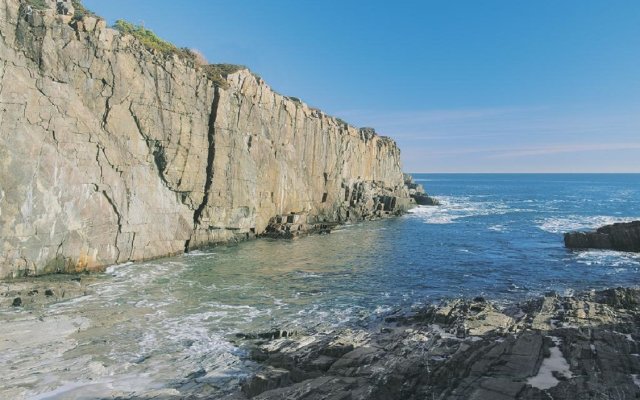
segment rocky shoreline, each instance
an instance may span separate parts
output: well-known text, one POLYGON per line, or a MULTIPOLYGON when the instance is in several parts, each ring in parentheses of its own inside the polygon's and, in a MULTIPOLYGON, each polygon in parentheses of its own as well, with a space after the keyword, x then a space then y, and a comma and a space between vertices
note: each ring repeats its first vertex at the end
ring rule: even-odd
MULTIPOLYGON (((225 398, 229 399, 489 399, 636 399, 640 391, 640 288, 619 288, 600 291, 592 291, 569 297, 550 293, 544 297, 516 304, 498 304, 479 297, 472 300, 457 300, 408 312, 398 312, 366 329, 350 329, 318 335, 293 334, 286 332, 255 336, 251 343, 253 360, 262 365, 261 371, 245 382, 241 390, 225 398)), ((179 395, 197 398, 208 392, 206 382, 193 379, 179 395)))
MULTIPOLYGON (((191 373, 183 379, 148 393, 146 399, 223 398, 227 400, 269 399, 634 399, 640 396, 640 288, 617 288, 565 296, 549 293, 542 297, 520 302, 493 302, 480 297, 454 300, 410 310, 396 310, 365 324, 320 333, 283 330, 258 333, 238 333, 234 339, 236 346, 245 349, 254 374, 248 378, 232 393, 222 390, 206 371, 191 373)), ((80 275, 58 275, 0 283, 0 309, 22 308, 36 313, 48 304, 68 300, 90 294, 92 284, 99 280, 99 275, 84 274, 80 275)), ((70 332, 81 329, 86 320, 63 315, 45 317, 43 324, 57 327, 48 334, 60 336, 60 326, 70 332)), ((13 328, 5 334, 2 346, 38 346, 40 336, 23 336, 23 330, 13 328)), ((122 399, 129 398, 126 393, 119 393, 122 399)), ((19 319, 12 323, 27 323, 19 319)))

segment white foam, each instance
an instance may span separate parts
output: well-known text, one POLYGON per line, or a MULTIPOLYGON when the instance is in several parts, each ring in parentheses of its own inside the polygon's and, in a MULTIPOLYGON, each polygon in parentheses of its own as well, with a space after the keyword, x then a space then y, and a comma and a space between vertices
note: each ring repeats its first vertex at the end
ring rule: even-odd
POLYGON ((425 223, 432 224, 449 224, 454 223, 459 219, 470 217, 492 215, 498 215, 512 212, 523 211, 518 209, 512 209, 503 202, 480 200, 483 196, 476 196, 472 197, 464 196, 438 196, 437 198, 441 205, 437 206, 419 206, 409 211, 410 215, 422 219, 425 223))
POLYGON ((557 217, 547 218, 536 221, 539 228, 550 233, 562 233, 579 230, 595 229, 601 226, 612 224, 618 222, 628 222, 640 219, 640 217, 630 218, 632 217, 607 216, 603 215, 591 216, 570 215, 563 217, 557 217))
POLYGON ((612 273, 622 272, 631 267, 640 267, 640 254, 634 253, 624 252, 609 250, 586 250, 573 253, 569 256, 579 263, 589 266, 603 266, 612 268, 612 273))
POLYGON ((131 262, 125 262, 127 263, 118 264, 110 266, 105 270, 105 273, 110 274, 114 274, 115 271, 120 268, 128 266, 134 264, 131 262))
POLYGON ((383 306, 379 305, 375 308, 374 313, 375 314, 382 314, 387 313, 393 310, 393 308, 389 306, 383 306))
POLYGON ((191 251, 188 251, 190 252, 184 254, 184 256, 189 257, 211 256, 217 254, 216 252, 210 251, 195 250, 191 251))

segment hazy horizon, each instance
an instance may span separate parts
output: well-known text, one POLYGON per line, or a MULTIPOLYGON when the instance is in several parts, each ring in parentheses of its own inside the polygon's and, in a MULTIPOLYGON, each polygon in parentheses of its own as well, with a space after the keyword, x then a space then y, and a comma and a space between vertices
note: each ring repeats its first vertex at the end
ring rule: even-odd
POLYGON ((120 18, 141 24, 179 46, 198 49, 213 63, 246 64, 278 92, 292 96, 356 126, 373 126, 380 134, 392 137, 401 149, 404 170, 425 172, 640 173, 640 7, 640 2, 628 0, 614 2, 584 1, 517 3, 495 0, 484 2, 407 2, 392 6, 382 1, 302 3, 290 0, 233 2, 195 0, 185 4, 173 1, 85 0, 85 5, 112 23, 120 18))

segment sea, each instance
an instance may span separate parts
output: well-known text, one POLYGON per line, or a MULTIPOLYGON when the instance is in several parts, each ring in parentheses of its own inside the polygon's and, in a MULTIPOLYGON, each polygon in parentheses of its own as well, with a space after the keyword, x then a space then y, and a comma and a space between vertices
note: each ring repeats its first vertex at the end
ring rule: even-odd
MULTIPOLYGON (((155 261, 111 266, 92 286, 89 295, 46 307, 44 318, 82 318, 77 331, 62 338, 66 346, 46 345, 36 367, 20 371, 21 360, 33 357, 33 350, 14 348, 4 356, 12 359, 13 373, 37 374, 22 392, 29 398, 82 398, 82 393, 119 393, 139 395, 161 388, 175 386, 195 375, 219 389, 221 394, 234 388, 257 367, 247 358, 247 349, 240 336, 280 330, 295 331, 307 334, 366 326, 386 314, 456 298, 481 296, 502 303, 526 300, 552 291, 566 296, 584 290, 640 285, 640 254, 597 250, 575 251, 563 247, 563 232, 585 230, 620 221, 640 220, 640 174, 413 174, 415 180, 443 204, 435 207, 418 207, 402 217, 342 226, 330 234, 311 236, 291 241, 261 239, 230 246, 222 246, 155 261)), ((0 318, 17 318, 26 311, 3 311, 0 318)), ((0 395, 14 390, 0 383, 0 395)))

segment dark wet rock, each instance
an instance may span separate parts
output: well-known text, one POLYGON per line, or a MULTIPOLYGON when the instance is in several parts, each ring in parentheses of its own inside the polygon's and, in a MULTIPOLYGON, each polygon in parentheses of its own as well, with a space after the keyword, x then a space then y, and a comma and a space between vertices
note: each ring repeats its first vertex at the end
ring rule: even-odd
POLYGON ((54 294, 53 290, 49 289, 46 289, 45 292, 45 296, 54 296, 54 294))
POLYGON ((13 308, 14 307, 18 307, 22 306, 22 299, 19 297, 15 297, 12 303, 13 308))
POLYGON ((269 390, 274 389, 291 384, 290 371, 283 369, 279 369, 271 367, 268 367, 258 374, 255 375, 247 384, 243 386, 242 390, 247 396, 251 397, 269 390))
POLYGON ((569 232, 564 235, 564 240, 566 248, 583 249, 591 248, 598 249, 609 249, 621 251, 640 252, 640 220, 626 223, 617 223, 599 228, 593 232, 569 232))
POLYGON ((200 369, 200 370, 190 373, 187 377, 187 379, 195 379, 200 378, 206 375, 207 374, 205 370, 204 369, 200 369))
POLYGON ((338 224, 337 222, 331 222, 319 221, 317 217, 304 214, 289 214, 285 215, 278 215, 271 219, 265 231, 261 236, 276 239, 292 239, 311 234, 326 234, 331 232, 338 224))
POLYGON ((436 199, 428 195, 425 191, 422 185, 415 183, 412 176, 408 174, 404 174, 404 182, 409 192, 410 197, 415 204, 425 206, 435 206, 440 205, 440 202, 436 199))
POLYGON ((277 339, 284 338, 296 335, 297 333, 296 331, 292 331, 282 330, 277 329, 271 331, 256 333, 236 333, 236 338, 243 339, 263 339, 272 340, 277 339))
POLYGON ((564 297, 554 294, 519 304, 498 305, 479 297, 469 301, 458 300, 405 313, 391 315, 370 329, 352 330, 305 336, 283 337, 256 346, 261 357, 253 359, 264 366, 262 371, 245 383, 243 391, 233 395, 233 399, 409 399, 635 399, 640 396, 640 289, 616 289, 585 293, 575 297, 564 297))
POLYGON ((435 206, 440 205, 440 202, 436 199, 432 197, 425 194, 416 194, 411 196, 416 202, 416 204, 426 206, 435 206))

